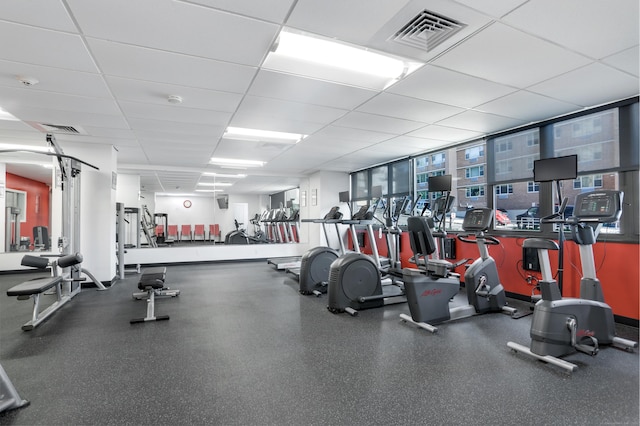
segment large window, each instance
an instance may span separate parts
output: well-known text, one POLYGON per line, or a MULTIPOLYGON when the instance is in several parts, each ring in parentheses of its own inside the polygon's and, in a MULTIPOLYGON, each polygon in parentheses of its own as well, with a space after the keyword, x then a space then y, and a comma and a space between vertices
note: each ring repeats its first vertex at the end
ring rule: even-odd
POLYGON ((563 195, 569 198, 568 212, 572 212, 575 196, 580 193, 601 189, 618 189, 626 191, 624 216, 619 224, 605 227, 607 233, 623 233, 627 239, 636 241, 639 231, 637 185, 638 177, 638 98, 617 102, 610 107, 597 107, 588 112, 575 113, 565 118, 554 119, 511 132, 506 132, 488 137, 486 142, 477 140, 443 150, 428 152, 414 159, 412 164, 394 163, 353 174, 354 190, 364 197, 369 196, 372 185, 386 183, 383 187, 388 199, 393 199, 413 185, 413 190, 422 196, 422 204, 427 206, 442 193, 429 192, 428 181, 429 176, 452 174, 453 179, 451 196, 455 197, 452 209, 452 219, 448 224, 448 229, 459 230, 467 207, 491 206, 496 213, 494 225, 497 229, 538 232, 552 238, 553 226, 540 223, 540 218, 557 211, 559 202, 555 194, 555 186, 533 181, 534 162, 539 159, 578 154, 578 178, 561 182, 563 195), (414 173, 412 185, 397 177, 414 173), (629 227, 630 235, 624 230, 625 225, 629 227))
POLYGON ((554 157, 578 154, 578 168, 580 172, 617 168, 620 164, 619 145, 619 130, 618 109, 611 109, 554 124, 554 157))

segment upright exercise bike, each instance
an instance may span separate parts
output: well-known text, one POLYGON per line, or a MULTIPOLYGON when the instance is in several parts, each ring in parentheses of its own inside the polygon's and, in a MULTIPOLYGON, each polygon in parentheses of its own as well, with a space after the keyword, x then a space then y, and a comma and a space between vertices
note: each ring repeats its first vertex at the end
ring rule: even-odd
POLYGON ((439 259, 432 259, 428 257, 438 250, 432 233, 429 219, 422 217, 413 217, 408 219, 408 229, 411 237, 411 245, 417 265, 423 265, 420 269, 408 268, 403 269, 403 279, 411 316, 400 314, 401 319, 433 333, 439 329, 433 325, 447 321, 492 312, 503 312, 513 316, 517 309, 507 306, 504 288, 500 282, 495 261, 489 254, 486 246, 499 244, 498 240, 483 233, 489 228, 493 215, 492 208, 475 208, 467 211, 462 227, 465 232, 473 232, 475 239, 469 238, 470 234, 459 235, 458 239, 463 242, 477 244, 481 256, 473 262, 464 274, 468 305, 449 309, 449 302, 459 292, 460 286, 459 275, 452 272, 457 266, 466 263, 467 259, 457 263, 439 259))
MULTIPOLYGON (((537 359, 564 368, 569 373, 577 370, 577 365, 559 358, 577 352, 581 352, 592 356, 596 355, 601 345, 612 345, 630 351, 638 347, 638 343, 615 336, 615 325, 612 309, 605 303, 600 281, 596 276, 593 248, 603 224, 616 222, 621 217, 623 196, 622 191, 606 190, 600 190, 588 193, 580 194, 575 198, 574 217, 556 219, 554 215, 541 219, 541 223, 557 223, 562 227, 566 224, 570 225, 572 240, 578 245, 582 267, 582 275, 579 298, 563 298, 557 283, 552 276, 548 251, 560 249, 555 241, 537 238, 529 238, 524 241, 523 246, 537 250, 543 278, 539 283, 542 298, 535 305, 530 331, 531 345, 527 347, 510 341, 506 345, 515 352, 520 352, 537 359)), ((566 198, 561 205, 566 206, 566 198)))

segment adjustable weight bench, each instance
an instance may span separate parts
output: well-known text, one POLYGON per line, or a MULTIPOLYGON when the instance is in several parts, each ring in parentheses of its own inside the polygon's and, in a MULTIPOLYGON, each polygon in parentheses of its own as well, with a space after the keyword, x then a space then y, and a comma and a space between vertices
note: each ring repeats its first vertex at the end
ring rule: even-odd
POLYGON ((146 296, 147 300, 147 310, 146 317, 141 318, 137 318, 130 320, 131 324, 135 323, 152 321, 169 320, 170 316, 166 315, 155 316, 155 297, 175 297, 180 294, 180 290, 171 290, 165 286, 166 271, 166 267, 153 267, 144 270, 138 284, 138 288, 144 291, 133 294, 133 298, 139 300, 146 296))
POLYGON ((17 285, 7 290, 7 296, 17 296, 18 300, 26 300, 33 298, 33 304, 32 319, 22 326, 22 330, 29 331, 34 328, 69 301, 77 293, 71 292, 63 294, 63 283, 67 281, 64 277, 57 275, 57 267, 65 268, 81 263, 83 258, 80 253, 59 257, 57 260, 50 263, 48 258, 26 255, 22 258, 21 265, 44 269, 50 266, 53 268, 54 276, 30 280, 17 285), (55 287, 57 300, 44 310, 40 311, 40 296, 45 292, 55 287))

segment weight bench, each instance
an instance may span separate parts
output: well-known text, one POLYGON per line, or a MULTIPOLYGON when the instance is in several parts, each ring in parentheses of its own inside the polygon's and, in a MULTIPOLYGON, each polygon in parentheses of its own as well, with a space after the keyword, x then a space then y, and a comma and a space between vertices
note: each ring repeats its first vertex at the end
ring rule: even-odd
POLYGON ((18 300, 26 300, 33 298, 33 304, 32 319, 22 326, 22 330, 29 331, 34 328, 69 301, 78 293, 71 291, 63 294, 63 290, 62 283, 70 281, 61 276, 57 275, 57 266, 64 268, 79 264, 84 260, 80 253, 64 256, 59 258, 55 261, 50 262, 48 258, 26 255, 22 258, 21 265, 44 269, 51 265, 54 272, 54 276, 30 280, 17 285, 7 290, 7 296, 17 296, 18 300), (40 296, 45 292, 55 287, 55 292, 57 300, 44 310, 40 311, 40 296))
POLYGON ((166 315, 155 316, 155 297, 175 297, 180 294, 180 290, 171 290, 165 286, 166 271, 166 267, 152 267, 144 270, 138 284, 138 288, 144 291, 133 294, 133 299, 140 300, 146 296, 147 302, 147 310, 146 317, 142 318, 137 318, 130 320, 131 324, 136 323, 152 321, 169 320, 170 316, 166 315))

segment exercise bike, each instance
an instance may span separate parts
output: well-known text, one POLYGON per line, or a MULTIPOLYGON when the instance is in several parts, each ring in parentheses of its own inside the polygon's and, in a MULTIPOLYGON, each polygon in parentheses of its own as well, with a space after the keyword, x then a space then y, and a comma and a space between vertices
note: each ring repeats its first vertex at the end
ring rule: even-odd
POLYGON ((433 225, 429 219, 422 217, 412 217, 408 219, 408 228, 415 263, 423 268, 404 268, 403 279, 411 316, 404 314, 399 315, 402 320, 434 333, 439 329, 433 325, 447 321, 492 312, 504 312, 512 316, 517 312, 514 308, 507 306, 504 288, 500 282, 495 261, 488 253, 487 245, 496 245, 500 242, 493 237, 484 235, 490 224, 493 217, 492 208, 476 208, 467 211, 462 226, 463 230, 467 232, 472 231, 475 238, 469 238, 471 234, 462 234, 457 237, 461 242, 478 244, 480 257, 471 264, 464 275, 468 305, 449 309, 449 302, 459 292, 460 286, 459 275, 451 271, 467 262, 468 258, 455 263, 440 259, 433 259, 428 257, 437 251, 437 246, 431 229, 433 225))
MULTIPOLYGON (((601 190, 588 193, 580 194, 576 197, 573 217, 562 219, 562 215, 555 214, 541 219, 541 223, 556 223, 560 226, 569 225, 571 229, 571 238, 578 245, 582 267, 582 275, 579 298, 566 298, 562 297, 557 281, 552 278, 548 250, 560 250, 555 241, 537 238, 529 238, 524 241, 523 246, 537 250, 543 278, 539 283, 542 298, 535 304, 530 332, 531 342, 530 347, 508 341, 507 346, 515 352, 519 352, 565 369, 570 373, 577 370, 577 365, 559 358, 577 352, 581 352, 592 356, 596 355, 601 345, 612 345, 631 352, 639 343, 615 336, 615 324, 612 309, 605 303, 600 281, 596 276, 593 248, 603 224, 616 222, 621 217, 623 195, 622 191, 601 190)), ((567 205, 564 198, 560 212, 567 205)))

